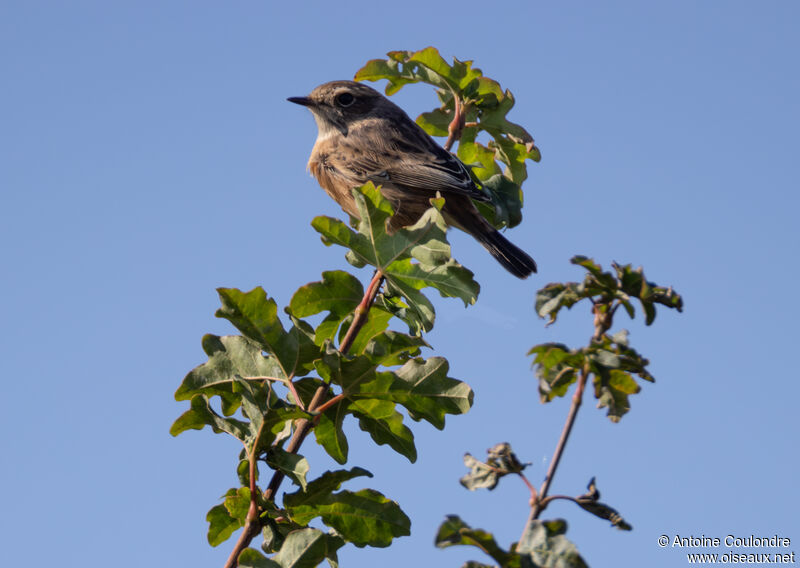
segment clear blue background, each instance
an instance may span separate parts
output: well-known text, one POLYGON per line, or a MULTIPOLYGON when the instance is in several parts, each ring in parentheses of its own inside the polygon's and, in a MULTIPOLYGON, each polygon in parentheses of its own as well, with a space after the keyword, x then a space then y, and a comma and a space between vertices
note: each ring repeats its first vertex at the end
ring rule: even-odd
MULTIPOLYGON (((567 262, 574 253, 643 266, 649 279, 672 286, 686 298, 685 314, 661 311, 653 328, 618 317, 658 380, 632 399, 633 410, 615 426, 587 399, 554 484, 555 493, 579 494, 593 475, 604 495, 636 528, 622 533, 566 502, 555 503, 545 514, 569 519, 569 535, 592 566, 683 566, 685 552, 656 546, 658 535, 783 535, 799 552, 797 379, 798 179, 800 96, 798 5, 793 2, 504 2, 493 7, 487 2, 29 2, 0 4, 0 245, 2 249, 2 440, 0 540, 5 566, 222 566, 233 542, 211 549, 206 542, 204 513, 235 483, 236 441, 203 430, 172 438, 167 429, 186 406, 171 396, 186 372, 204 360, 199 341, 205 332, 230 333, 233 328, 215 317, 217 285, 249 289, 260 284, 283 305, 298 286, 319 278, 322 270, 347 267, 341 249, 323 247, 309 224, 314 215, 341 213, 304 170, 316 130, 308 111, 284 101, 325 81, 351 77, 364 62, 393 50, 437 46, 445 57, 467 59, 512 90, 518 102, 510 117, 533 132, 544 158, 529 168, 524 223, 507 235, 538 259, 540 274, 524 282, 507 275, 469 236, 452 235, 455 257, 476 272, 483 289, 477 307, 436 297, 438 320, 429 342, 451 362, 451 373, 476 389, 475 408, 442 431, 414 423, 420 458, 413 466, 351 425, 351 462, 375 472, 368 484, 398 500, 413 521, 412 534, 387 549, 343 549, 341 566, 460 566, 467 557, 488 562, 477 550, 436 550, 431 543, 443 515, 455 513, 495 534, 503 546, 517 540, 527 515, 527 490, 515 479, 505 480, 495 492, 469 493, 458 485, 464 451, 479 455, 499 440, 512 443, 536 484, 542 480, 569 403, 540 404, 525 351, 537 342, 560 341, 582 346, 591 334, 590 315, 581 307, 547 330, 533 312, 534 291, 548 282, 580 279, 583 273, 567 262)), ((432 89, 409 85, 395 98, 413 117, 436 104, 432 89)), ((315 476, 333 465, 311 440, 304 448, 315 476)))

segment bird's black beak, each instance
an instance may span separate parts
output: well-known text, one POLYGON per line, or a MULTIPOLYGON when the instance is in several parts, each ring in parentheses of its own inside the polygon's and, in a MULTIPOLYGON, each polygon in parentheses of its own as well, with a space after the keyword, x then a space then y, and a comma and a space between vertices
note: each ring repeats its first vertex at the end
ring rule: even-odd
POLYGON ((290 97, 286 99, 290 102, 304 106, 308 107, 315 106, 314 101, 308 97, 290 97))

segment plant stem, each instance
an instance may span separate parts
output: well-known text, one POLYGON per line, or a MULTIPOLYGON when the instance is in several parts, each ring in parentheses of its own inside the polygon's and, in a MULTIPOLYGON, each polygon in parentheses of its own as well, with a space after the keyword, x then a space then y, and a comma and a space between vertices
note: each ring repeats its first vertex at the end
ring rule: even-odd
POLYGON ((582 403, 582 399, 589 372, 588 368, 584 367, 578 380, 577 387, 573 396, 569 412, 563 429, 555 450, 544 481, 539 491, 538 497, 532 505, 530 514, 523 533, 523 537, 528 532, 533 521, 537 519, 547 503, 546 498, 551 484, 572 429, 579 409, 582 403))
POLYGON ((249 476, 250 502, 244 528, 238 540, 225 565, 227 567, 235 567, 238 563, 238 557, 242 550, 248 547, 253 538, 257 535, 260 529, 260 525, 258 520, 259 514, 258 503, 256 498, 258 489, 256 481, 257 463, 257 449, 260 438, 264 430, 265 423, 263 422, 253 442, 252 448, 248 454, 249 468, 249 476))
POLYGON ((454 103, 454 116, 448 127, 448 136, 443 147, 446 151, 450 152, 455 142, 460 139, 461 134, 465 124, 465 113, 460 99, 456 93, 453 93, 454 103))
POLYGON ((530 503, 533 507, 533 505, 538 499, 538 494, 536 489, 522 472, 518 474, 522 480, 529 490, 531 496, 530 503))
MULTIPOLYGON (((244 528, 231 553, 224 568, 236 568, 238 564, 238 558, 242 551, 246 549, 261 529, 258 519, 259 515, 256 497, 255 484, 255 455, 250 455, 250 470, 251 501, 244 528)), ((366 322, 370 308, 374 302, 384 278, 380 270, 376 270, 362 300, 356 309, 353 320, 339 347, 339 351, 343 354, 347 354, 360 330, 366 322)), ((285 448, 288 453, 296 453, 313 426, 315 421, 308 419, 300 419, 296 424, 294 434, 285 448)), ((273 500, 285 476, 283 472, 276 469, 263 495, 265 500, 273 500)), ((316 390, 307 408, 308 412, 314 412, 322 407, 322 402, 329 389, 329 385, 325 384, 316 390)))

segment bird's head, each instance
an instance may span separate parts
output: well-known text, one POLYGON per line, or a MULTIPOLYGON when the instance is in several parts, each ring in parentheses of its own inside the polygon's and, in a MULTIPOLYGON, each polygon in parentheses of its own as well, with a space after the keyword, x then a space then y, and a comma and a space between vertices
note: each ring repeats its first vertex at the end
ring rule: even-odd
POLYGON ((320 137, 324 137, 337 131, 346 136, 354 122, 367 118, 389 116, 403 111, 374 89, 364 84, 352 81, 334 81, 317 86, 307 97, 288 97, 288 101, 308 107, 312 111, 317 123, 320 137))

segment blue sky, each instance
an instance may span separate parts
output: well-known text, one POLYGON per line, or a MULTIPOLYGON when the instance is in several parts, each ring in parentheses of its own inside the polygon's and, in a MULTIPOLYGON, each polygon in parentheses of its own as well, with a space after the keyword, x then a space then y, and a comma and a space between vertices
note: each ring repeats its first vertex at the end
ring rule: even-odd
MULTIPOLYGON (((565 400, 541 406, 525 351, 544 340, 583 345, 591 334, 589 314, 576 310, 547 330, 532 310, 535 291, 548 282, 581 279, 568 260, 574 254, 644 266, 647 276, 684 294, 685 314, 661 312, 652 328, 618 318, 658 380, 632 399, 632 411, 614 426, 589 401, 580 414, 552 491, 578 495, 594 475, 605 498, 636 527, 632 533, 621 533, 565 503, 546 511, 570 521, 569 535, 592 566, 622 565, 678 566, 684 553, 656 546, 658 535, 782 535, 800 544, 796 494, 799 385, 793 365, 800 312, 793 288, 798 279, 797 166, 800 105, 798 6, 791 2, 573 2, 509 2, 492 9, 484 2, 327 3, 109 2, 5 2, 1 7, 0 245, 3 261, 2 381, 3 385, 0 542, 8 565, 221 566, 232 543, 211 550, 205 539, 205 513, 235 481, 236 442, 203 430, 172 438, 167 428, 184 409, 172 396, 184 374, 204 359, 199 340, 204 333, 231 333, 227 323, 214 317, 217 287, 263 287, 283 305, 298 286, 319 278, 321 271, 347 267, 341 250, 324 247, 309 223, 315 215, 340 213, 304 169, 316 130, 308 111, 284 101, 328 80, 350 78, 364 62, 393 50, 436 46, 446 58, 468 59, 515 94, 517 105, 509 116, 533 133, 544 159, 529 167, 523 224, 507 235, 537 258, 540 274, 524 282, 507 275, 469 236, 453 234, 454 255, 475 273, 483 288, 476 307, 436 298, 437 327, 428 339, 477 394, 474 409, 441 431, 414 423, 420 458, 414 466, 351 426, 351 462, 375 473, 369 484, 397 500, 412 519, 412 534, 388 549, 343 549, 342 566, 460 565, 477 552, 433 549, 435 529, 447 513, 494 532, 504 546, 518 539, 527 514, 527 492, 513 479, 491 493, 468 493, 458 485, 464 451, 479 455, 496 442, 509 441, 540 483, 568 408, 565 400)), ((435 105, 433 90, 409 85, 394 98, 413 117, 435 105)), ((312 442, 303 448, 316 475, 333 466, 312 442)))

